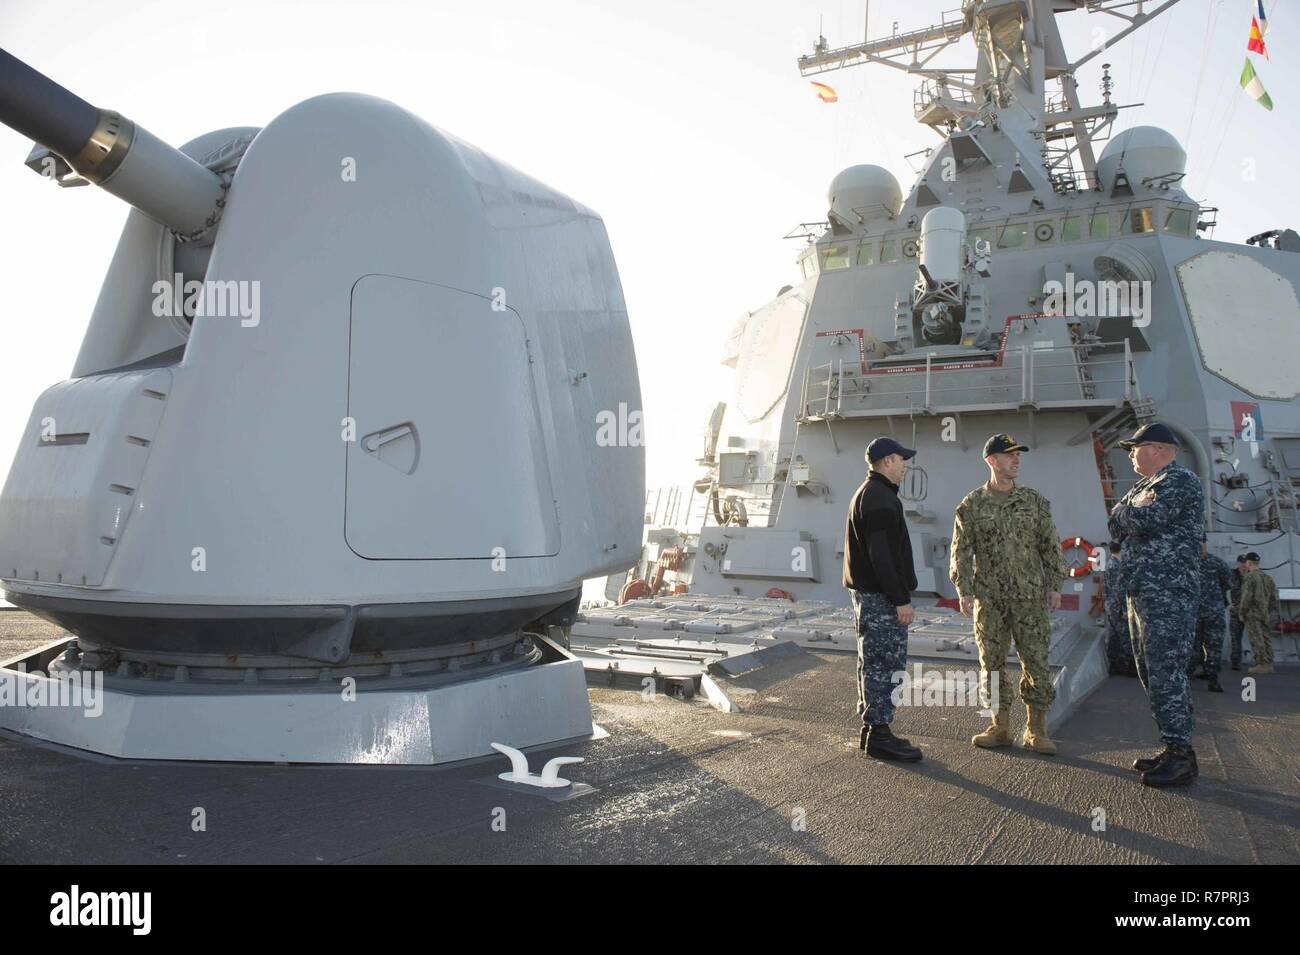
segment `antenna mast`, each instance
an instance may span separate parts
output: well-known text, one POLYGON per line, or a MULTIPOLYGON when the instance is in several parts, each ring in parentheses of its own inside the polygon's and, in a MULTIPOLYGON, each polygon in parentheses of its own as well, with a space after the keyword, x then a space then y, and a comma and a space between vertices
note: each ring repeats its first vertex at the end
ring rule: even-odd
POLYGON ((1180 1, 1166 0, 1149 13, 1143 11, 1144 0, 965 0, 961 8, 944 12, 936 24, 871 40, 868 32, 862 43, 831 49, 821 36, 812 54, 797 59, 801 75, 808 76, 868 63, 882 64, 925 78, 914 99, 915 118, 944 137, 982 121, 1004 131, 1027 154, 1040 153, 1054 187, 1062 190, 1097 184, 1094 142, 1105 138, 1119 109, 1141 104, 1116 105, 1110 101, 1109 87, 1101 104, 1084 108, 1079 101, 1075 70, 1180 1), (1067 57, 1055 16, 1076 11, 1114 16, 1128 25, 1074 62, 1067 57), (931 65, 937 55, 969 35, 974 39, 977 55, 975 67, 943 68, 931 65), (1120 11, 1137 6, 1132 15, 1120 11), (1076 174, 1074 156, 1081 168, 1076 174), (1055 92, 1048 84, 1060 84, 1055 92))

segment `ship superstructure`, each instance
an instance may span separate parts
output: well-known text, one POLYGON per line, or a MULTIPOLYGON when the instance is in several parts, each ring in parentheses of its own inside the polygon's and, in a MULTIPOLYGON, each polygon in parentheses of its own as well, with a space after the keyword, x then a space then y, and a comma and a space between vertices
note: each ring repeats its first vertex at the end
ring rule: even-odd
MULTIPOLYGON (((1186 155, 1166 131, 1145 125, 1109 135, 1120 111, 1105 73, 1100 104, 1082 105, 1075 73, 1107 47, 1070 59, 1057 26, 1058 15, 1114 14, 1130 21, 1109 46, 1173 6, 1075 0, 972 0, 938 24, 836 49, 822 39, 797 64, 805 76, 862 64, 888 65, 922 77, 914 114, 941 138, 906 193, 884 167, 856 164, 833 178, 825 221, 801 225, 800 281, 735 323, 722 360, 735 371, 736 394, 711 415, 696 484, 647 497, 647 542, 639 565, 624 579, 611 579, 607 596, 624 601, 686 591, 680 602, 710 595, 848 604, 840 578, 846 505, 865 474, 864 447, 883 433, 919 450, 901 490, 912 529, 921 604, 955 605, 948 569, 953 508, 988 475, 979 450, 989 434, 1006 431, 1030 446, 1020 477, 1049 497, 1071 573, 1058 619, 1095 633, 1109 507, 1137 480, 1117 440, 1155 417, 1173 426, 1185 446, 1181 459, 1205 484, 1208 548, 1230 562, 1243 550, 1258 551, 1286 601, 1296 598, 1297 488, 1300 483, 1300 383, 1291 357, 1300 352, 1300 237, 1285 227, 1239 244, 1212 239, 1216 213, 1184 190, 1186 155), (973 68, 944 70, 929 65, 937 54, 969 37, 977 51, 973 68)), ((1295 654, 1294 638, 1283 635, 1282 657, 1295 654)))

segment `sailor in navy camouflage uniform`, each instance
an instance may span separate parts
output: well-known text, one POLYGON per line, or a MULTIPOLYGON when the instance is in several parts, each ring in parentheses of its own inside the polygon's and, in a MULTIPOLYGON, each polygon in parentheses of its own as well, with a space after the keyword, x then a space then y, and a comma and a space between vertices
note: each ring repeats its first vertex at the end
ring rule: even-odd
POLYGON ((1208 680, 1207 689, 1212 692, 1224 692, 1218 677, 1222 664, 1222 651, 1225 634, 1225 612, 1231 587, 1231 570, 1225 562, 1217 556, 1206 553, 1202 557, 1200 565, 1200 595, 1196 637, 1188 668, 1199 668, 1201 672, 1195 676, 1208 680))
POLYGON ((859 709, 863 722, 859 744, 873 758, 913 762, 922 759, 922 751, 904 738, 893 736, 890 726, 895 715, 894 690, 906 673, 907 631, 914 614, 910 593, 917 587, 911 544, 901 502, 896 495, 908 461, 916 452, 887 437, 878 437, 869 444, 866 455, 871 472, 850 500, 844 548, 843 583, 851 592, 858 628, 858 685, 859 709))
POLYGON ((1195 474, 1175 462, 1180 442, 1166 425, 1153 423, 1141 427, 1129 440, 1119 442, 1128 451, 1140 479, 1111 512, 1109 523, 1111 537, 1123 547, 1122 578, 1127 596, 1131 635, 1139 678, 1147 692, 1165 750, 1156 757, 1134 761, 1145 785, 1160 787, 1190 783, 1199 774, 1191 744, 1194 724, 1187 666, 1195 636, 1200 592, 1200 559, 1204 529, 1204 490, 1195 474))
POLYGON ((1137 676, 1129 630, 1127 598, 1121 577, 1120 548, 1114 541, 1108 546, 1109 558, 1103 577, 1107 629, 1106 642, 1109 671, 1111 675, 1137 676))

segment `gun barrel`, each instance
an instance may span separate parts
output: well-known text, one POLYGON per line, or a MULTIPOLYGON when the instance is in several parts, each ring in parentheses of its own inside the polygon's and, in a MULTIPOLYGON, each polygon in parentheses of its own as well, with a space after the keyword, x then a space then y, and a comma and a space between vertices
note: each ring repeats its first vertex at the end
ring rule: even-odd
POLYGON ((99 109, 0 48, 0 121, 61 157, 78 175, 101 186, 184 238, 197 238, 217 223, 225 190, 219 176, 114 111, 99 109))

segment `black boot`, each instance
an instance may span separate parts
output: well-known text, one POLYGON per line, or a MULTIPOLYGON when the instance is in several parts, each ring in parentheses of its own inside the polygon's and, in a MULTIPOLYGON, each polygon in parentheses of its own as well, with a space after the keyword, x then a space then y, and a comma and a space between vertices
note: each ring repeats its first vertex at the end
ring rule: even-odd
POLYGON ((1194 752, 1190 746, 1172 743, 1167 745, 1163 758, 1156 766, 1143 772, 1140 779, 1144 785, 1159 788, 1189 784, 1198 776, 1199 772, 1194 752))
POLYGON ((1209 674, 1203 671, 1192 674, 1194 679, 1202 680, 1209 679, 1209 674))
MULTIPOLYGON (((1153 757, 1147 758, 1140 758, 1134 761, 1132 765, 1133 770, 1141 772, 1145 772, 1155 768, 1166 759, 1169 754, 1168 746, 1165 750, 1153 757)), ((1193 767, 1198 773, 1198 768, 1194 752, 1188 749, 1193 767)))
POLYGON ((1224 689, 1219 681, 1217 672, 1211 672, 1208 677, 1207 690, 1210 692, 1223 693, 1224 689))
POLYGON ((859 747, 860 750, 864 750, 867 746, 869 731, 870 733, 870 726, 864 725, 861 730, 860 736, 859 747))
POLYGON ((907 762, 916 762, 922 759, 922 751, 904 738, 895 737, 887 724, 878 724, 870 727, 866 744, 867 754, 873 758, 907 762))
POLYGON ((1145 772, 1153 769, 1161 763, 1169 752, 1165 750, 1153 757, 1136 759, 1131 766, 1134 771, 1145 772))

